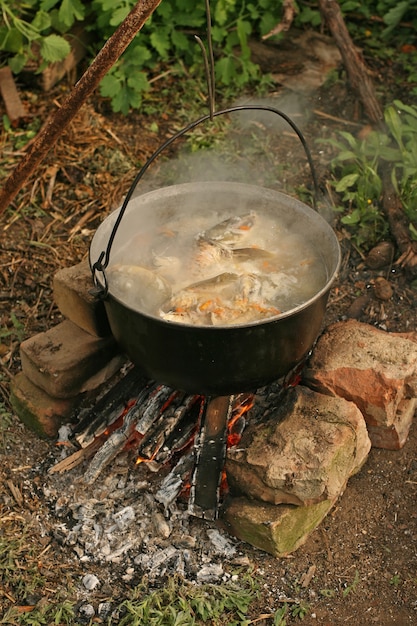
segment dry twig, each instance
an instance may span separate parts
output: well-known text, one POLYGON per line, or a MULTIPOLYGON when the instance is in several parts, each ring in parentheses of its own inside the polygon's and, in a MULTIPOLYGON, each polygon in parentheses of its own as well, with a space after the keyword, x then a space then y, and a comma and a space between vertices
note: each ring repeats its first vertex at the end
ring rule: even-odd
POLYGON ((116 31, 105 44, 93 62, 75 86, 63 104, 52 114, 38 134, 23 158, 6 181, 0 194, 0 214, 4 212, 28 178, 46 155, 63 131, 98 85, 103 77, 117 60, 162 0, 139 0, 116 31))
POLYGON ((294 0, 283 0, 283 15, 281 21, 268 33, 261 38, 265 40, 281 32, 285 32, 289 30, 294 19, 294 17, 298 12, 294 2, 294 0))

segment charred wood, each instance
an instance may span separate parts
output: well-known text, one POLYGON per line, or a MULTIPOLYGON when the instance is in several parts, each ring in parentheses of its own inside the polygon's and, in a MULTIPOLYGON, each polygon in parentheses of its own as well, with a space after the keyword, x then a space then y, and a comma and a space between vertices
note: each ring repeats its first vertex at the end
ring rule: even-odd
POLYGON ((138 390, 142 388, 145 383, 144 374, 136 368, 131 368, 124 377, 119 380, 117 384, 113 385, 93 406, 84 409, 78 413, 78 423, 73 426, 72 433, 72 437, 83 447, 89 444, 94 438, 98 436, 119 417, 130 401, 136 398, 138 394, 138 390))
POLYGON ((232 412, 234 396, 221 396, 210 399, 205 413, 203 422, 197 437, 195 448, 196 461, 191 483, 191 490, 188 510, 192 515, 206 519, 213 520, 217 518, 220 493, 219 489, 225 460, 227 443, 227 430, 228 422, 232 412))

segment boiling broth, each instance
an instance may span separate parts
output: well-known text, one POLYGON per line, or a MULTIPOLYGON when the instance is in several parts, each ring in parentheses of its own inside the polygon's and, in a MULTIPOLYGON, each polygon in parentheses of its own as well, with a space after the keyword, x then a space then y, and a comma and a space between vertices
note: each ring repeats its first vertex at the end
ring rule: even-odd
POLYGON ((200 213, 178 212, 167 218, 162 225, 150 224, 141 227, 140 232, 127 239, 126 243, 114 252, 108 271, 109 292, 131 308, 167 321, 206 326, 225 326, 250 323, 273 317, 302 305, 317 294, 326 285, 328 273, 319 249, 309 241, 308 234, 296 232, 291 219, 286 216, 270 215, 263 211, 237 214, 230 209, 219 214, 215 211, 200 213))

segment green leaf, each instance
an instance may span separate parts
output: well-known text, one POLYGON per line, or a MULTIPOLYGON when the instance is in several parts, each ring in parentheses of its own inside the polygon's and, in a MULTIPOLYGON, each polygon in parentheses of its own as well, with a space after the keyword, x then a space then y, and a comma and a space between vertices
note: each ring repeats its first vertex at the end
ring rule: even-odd
POLYGON ((248 21, 242 19, 238 19, 237 24, 237 31, 241 48, 243 54, 248 53, 249 49, 247 41, 250 34, 252 30, 251 25, 248 21))
POLYGON ((411 115, 415 117, 417 117, 417 108, 412 106, 407 105, 398 100, 394 100, 394 105, 399 109, 410 114, 411 115))
POLYGON ((25 54, 21 53, 22 54, 17 54, 8 60, 8 64, 10 68, 14 74, 18 74, 22 71, 26 64, 29 57, 25 54))
POLYGON ((12 130, 12 125, 9 117, 5 114, 2 117, 4 131, 8 132, 12 130))
POLYGON ((391 132, 401 149, 403 149, 402 132, 403 129, 401 119, 396 108, 393 106, 388 106, 385 110, 384 115, 385 121, 391 132))
POLYGON ((417 230, 411 222, 409 225, 409 230, 411 234, 413 241, 417 241, 417 230))
POLYGON ((337 192, 342 192, 353 186, 357 181, 359 177, 359 173, 353 173, 345 176, 336 184, 335 188, 337 192))
POLYGON ((40 33, 50 28, 51 24, 51 16, 47 12, 40 10, 36 14, 32 22, 32 26, 40 33))
POLYGON ((403 17, 409 6, 409 2, 405 0, 402 2, 400 2, 391 8, 389 10, 383 17, 384 23, 392 29, 399 24, 403 17))
POLYGON ((52 34, 45 37, 40 40, 40 54, 44 60, 50 63, 62 60, 69 54, 71 50, 70 45, 67 40, 60 36, 55 34, 52 34))
POLYGON ((135 40, 130 46, 122 58, 122 67, 125 60, 126 60, 126 67, 130 66, 134 66, 140 68, 144 67, 145 63, 151 59, 152 55, 149 49, 149 47, 139 44, 139 40, 135 40))
POLYGON ((112 16, 109 22, 111 26, 117 26, 123 22, 123 21, 129 13, 131 9, 127 6, 123 6, 125 7, 120 7, 116 9, 112 12, 112 16))
POLYGON ((358 143, 357 139, 350 133, 346 131, 339 131, 340 136, 343 137, 352 149, 357 149, 358 143))
POLYGON ((0 28, 0 48, 6 52, 19 53, 23 51, 24 43, 22 34, 15 28, 0 28))
POLYGON ((230 57, 224 57, 218 61, 217 61, 215 69, 216 71, 216 75, 219 81, 226 85, 232 84, 231 83, 235 74, 236 67, 233 59, 229 56, 230 57))
POLYGON ((337 155, 336 159, 341 162, 346 161, 354 161, 357 157, 357 156, 353 151, 347 150, 343 150, 337 155))
POLYGON ((41 0, 40 5, 40 9, 47 12, 51 10, 50 9, 54 7, 58 4, 60 0, 41 0))
POLYGON ((219 0, 214 8, 214 19, 220 26, 224 26, 227 20, 228 14, 227 8, 226 4, 228 3, 223 0, 219 0))
POLYGON ((76 20, 81 21, 85 18, 85 8, 80 0, 62 0, 62 3, 59 9, 59 18, 62 23, 68 28, 72 26, 76 20))
POLYGON ((159 54, 164 61, 168 58, 169 44, 168 27, 164 29, 159 29, 151 33, 150 38, 152 45, 159 54))
POLYGON ((149 90, 150 86, 147 76, 145 72, 135 72, 133 76, 128 76, 127 83, 129 87, 133 90, 141 93, 149 90))
POLYGON ((105 76, 100 83, 100 92, 103 97, 108 97, 112 98, 120 91, 121 87, 120 81, 114 74, 110 73, 105 76))
POLYGON ((171 34, 171 38, 172 42, 177 50, 181 51, 185 51, 189 49, 190 43, 190 38, 185 35, 184 33, 174 29, 171 34))
POLYGON ((353 225, 359 223, 361 220, 361 214, 359 210, 360 209, 356 209, 352 211, 352 213, 341 218, 341 222, 344 224, 349 225, 353 225))
POLYGON ((166 20, 172 21, 172 14, 173 10, 172 5, 168 2, 161 2, 157 9, 157 13, 166 20))

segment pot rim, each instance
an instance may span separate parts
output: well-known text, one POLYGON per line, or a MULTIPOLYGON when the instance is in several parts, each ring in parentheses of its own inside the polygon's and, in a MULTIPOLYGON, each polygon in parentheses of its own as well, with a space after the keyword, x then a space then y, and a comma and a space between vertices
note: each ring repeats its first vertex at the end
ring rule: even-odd
MULTIPOLYGON (((231 181, 192 181, 194 182, 181 183, 162 187, 136 195, 131 199, 146 198, 164 195, 172 196, 172 191, 180 191, 184 189, 199 188, 206 185, 212 190, 214 185, 220 190, 222 186, 226 189, 235 189, 255 191, 283 197, 307 211, 316 215, 318 220, 322 220, 323 228, 334 237, 336 257, 333 271, 328 277, 323 287, 310 298, 301 304, 274 316, 249 322, 223 325, 195 324, 188 324, 184 322, 165 320, 159 317, 134 308, 112 294, 110 287, 103 299, 107 300, 111 298, 129 310, 164 326, 175 328, 177 327, 195 329, 200 329, 212 332, 225 331, 233 329, 257 327, 282 320, 293 316, 309 307, 314 302, 322 297, 329 291, 337 276, 341 262, 341 249, 335 232, 328 222, 314 209, 300 200, 275 189, 250 184, 231 181)), ((104 288, 104 281, 100 276, 94 275, 93 262, 91 256, 94 240, 101 227, 107 222, 115 222, 121 206, 108 215, 98 227, 94 234, 89 247, 89 264, 95 280, 104 288)))

